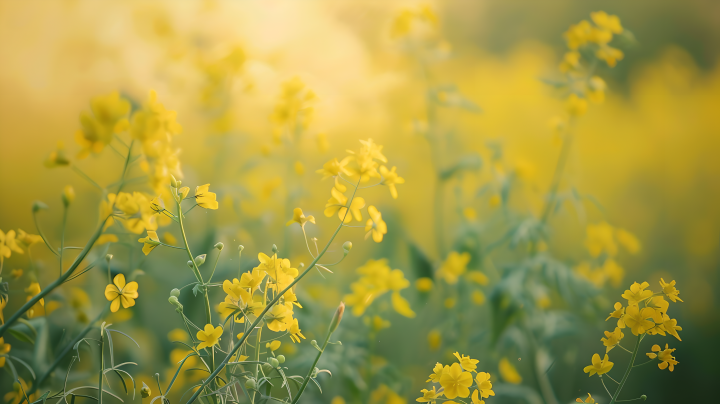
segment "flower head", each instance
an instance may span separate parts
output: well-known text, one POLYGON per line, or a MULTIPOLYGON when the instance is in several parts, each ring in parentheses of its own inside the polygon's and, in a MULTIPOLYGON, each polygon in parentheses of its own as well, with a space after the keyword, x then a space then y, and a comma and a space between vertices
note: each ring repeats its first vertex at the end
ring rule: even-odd
POLYGON ((387 226, 380 213, 375 206, 371 205, 368 208, 368 213, 370 216, 365 226, 366 236, 367 239, 371 234, 374 242, 379 243, 383 240, 383 236, 387 233, 387 226))
POLYGON ((438 362, 433 368, 433 372, 426 381, 427 382, 439 383, 439 381, 444 372, 445 368, 449 368, 448 366, 444 366, 438 362))
POLYGON ((460 276, 466 272, 468 263, 469 263, 471 258, 470 254, 466 252, 460 253, 454 251, 449 254, 447 258, 440 268, 439 274, 448 284, 456 284, 460 276))
POLYGON ((113 284, 106 285, 105 296, 108 301, 111 301, 111 311, 116 312, 119 310, 121 303, 123 308, 128 308, 135 305, 135 299, 138 298, 138 283, 133 281, 126 284, 125 278, 123 274, 119 274, 114 277, 113 284))
POLYGON ((613 349, 622 339, 624 335, 619 327, 616 327, 614 332, 604 331, 605 337, 600 339, 606 347, 606 353, 613 349))
POLYGON ((441 397, 443 394, 442 392, 438 392, 437 393, 435 385, 434 387, 433 385, 432 390, 422 389, 421 392, 424 395, 421 397, 416 399, 417 402, 428 402, 433 403, 435 402, 437 398, 441 397))
POLYGON ((592 365, 587 366, 584 368, 584 372, 589 373, 589 377, 595 374, 601 375, 606 373, 612 369, 614 363, 610 362, 607 353, 601 361, 599 354, 594 354, 592 358, 592 365))
POLYGON ((676 349, 670 349, 666 343, 665 350, 661 350, 660 346, 656 344, 652 346, 651 350, 654 352, 645 354, 651 359, 657 358, 662 362, 657 366, 662 370, 668 368, 671 372, 674 370, 674 366, 680 362, 677 362, 672 354, 676 349))
POLYGON ((455 363, 443 372, 439 382, 443 388, 445 396, 450 400, 459 396, 464 398, 470 395, 469 387, 473 384, 473 379, 471 373, 466 371, 463 371, 461 367, 458 363, 455 363))
POLYGON ((479 372, 476 377, 476 382, 479 389, 473 395, 473 401, 476 397, 476 393, 479 391, 481 397, 486 398, 496 395, 492 389, 492 384, 490 380, 491 375, 486 372, 479 372))
POLYGON ((349 177, 352 173, 346 167, 350 161, 350 157, 347 157, 340 161, 336 158, 329 161, 324 164, 322 169, 317 170, 316 173, 323 175, 323 179, 338 176, 339 174, 343 174, 349 177))
POLYGON ((216 194, 212 192, 209 192, 209 184, 204 184, 206 185, 197 186, 195 192, 195 198, 198 205, 203 208, 207 209, 211 209, 215 210, 218 209, 218 203, 216 199, 216 194))
POLYGON ((218 344, 220 338, 223 332, 222 326, 214 327, 210 324, 206 324, 203 330, 198 331, 196 335, 197 339, 201 341, 197 348, 199 350, 207 347, 211 347, 218 344))
POLYGON ((518 384, 522 382, 522 378, 515 367, 513 366, 507 358, 502 358, 499 363, 498 369, 503 380, 509 383, 518 384))
POLYGON ((311 215, 306 217, 303 213, 301 208, 295 208, 293 212, 293 218, 285 224, 289 227, 291 224, 296 223, 300 224, 303 230, 306 223, 309 222, 315 224, 315 218, 311 215))
POLYGON ((464 371, 475 371, 477 367, 477 362, 478 364, 479 360, 472 359, 468 356, 458 354, 460 353, 456 351, 453 355, 455 356, 462 367, 464 371))
POLYGON ((645 290, 649 285, 648 281, 641 284, 634 282, 630 287, 630 289, 625 291, 622 295, 622 297, 628 300, 628 305, 636 305, 640 302, 649 298, 653 295, 653 292, 649 290, 645 290))
POLYGON ((588 395, 588 396, 584 401, 580 398, 576 398, 575 402, 582 403, 591 404, 595 404, 595 401, 590 394, 589 392, 588 395))
POLYGON ((679 301, 683 302, 683 300, 679 298, 679 291, 675 287, 676 281, 672 280, 670 283, 666 283, 662 277, 660 283, 661 287, 663 288, 663 292, 668 298, 674 302, 679 301))
POLYGON ((148 230, 147 232, 147 236, 143 238, 138 239, 138 242, 143 243, 142 251, 146 256, 155 248, 161 244, 158 237, 156 231, 148 230))
POLYGON ((381 183, 389 187, 393 199, 397 199, 398 195, 397 190, 395 184, 402 184, 406 181, 396 173, 396 167, 392 167, 389 171, 385 165, 379 167, 379 171, 383 178, 381 183))
POLYGON ((636 305, 632 305, 627 307, 625 316, 623 318, 624 324, 628 327, 630 327, 633 334, 637 336, 644 333, 654 327, 655 327, 655 323, 647 319, 656 317, 656 313, 655 309, 649 307, 645 307, 641 309, 636 305))

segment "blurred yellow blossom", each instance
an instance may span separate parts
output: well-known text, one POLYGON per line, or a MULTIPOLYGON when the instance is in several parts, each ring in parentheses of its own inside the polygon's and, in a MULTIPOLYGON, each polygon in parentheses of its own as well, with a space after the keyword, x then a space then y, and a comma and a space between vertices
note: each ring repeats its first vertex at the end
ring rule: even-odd
POLYGON ((460 253, 453 251, 448 256, 438 271, 438 275, 450 284, 456 284, 460 276, 466 272, 468 263, 469 263, 471 258, 470 254, 466 252, 460 253))
POLYGON ((498 368, 501 378, 506 382, 513 384, 518 384, 522 382, 522 377, 508 359, 504 357, 500 360, 498 368))

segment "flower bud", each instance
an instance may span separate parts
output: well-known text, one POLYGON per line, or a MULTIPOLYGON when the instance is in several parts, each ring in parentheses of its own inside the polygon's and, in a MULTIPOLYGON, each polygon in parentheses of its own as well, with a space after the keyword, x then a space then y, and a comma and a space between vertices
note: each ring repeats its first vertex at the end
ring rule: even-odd
POLYGON ((179 189, 178 188, 178 192, 181 200, 185 199, 189 193, 190 190, 189 187, 183 187, 179 189))
POLYGON ((273 368, 277 368, 279 365, 279 360, 276 358, 270 357, 272 358, 269 358, 268 362, 273 368))
POLYGON ((248 378, 245 383, 245 387, 250 390, 254 390, 256 387, 256 383, 255 379, 251 378, 248 378))
POLYGON ((345 309, 345 303, 341 302, 336 311, 333 317, 329 327, 329 333, 332 334, 337 328, 342 319, 345 309))
POLYGON ((173 305, 176 306, 180 304, 178 299, 177 296, 172 295, 168 298, 168 302, 173 305))
POLYGON ((34 201, 32 207, 32 209, 33 213, 34 213, 40 210, 48 209, 48 206, 44 203, 40 201, 34 201))
POLYGON ((349 253, 353 246, 352 242, 348 241, 347 241, 342 245, 345 256, 346 255, 349 253))
POLYGON ((114 256, 111 254, 106 254, 105 258, 107 262, 110 262, 113 258, 114 256))
POLYGON ((319 372, 319 368, 315 367, 314 368, 311 374, 311 378, 316 378, 319 372))
POLYGON ((239 245, 238 247, 238 251, 241 252, 244 250, 244 246, 243 245, 239 245))
POLYGON ((177 188, 179 186, 178 183, 178 182, 175 177, 171 174, 170 177, 170 186, 173 188, 177 188))
POLYGON ((204 264, 206 259, 206 254, 203 254, 198 256, 194 259, 196 264, 198 267, 204 264))
POLYGON ((151 389, 147 386, 145 382, 142 383, 141 393, 141 397, 143 398, 147 398, 152 394, 151 389))
POLYGON ((641 399, 644 401, 646 401, 647 397, 646 395, 641 395, 641 399))
POLYGON ((274 243, 272 246, 272 252, 275 254, 277 254, 278 250, 278 248, 274 243))
POLYGON ((180 296, 180 290, 176 288, 175 288, 171 290, 170 295, 176 297, 176 298, 180 296))
POLYGON ((75 199, 75 192, 72 186, 68 185, 64 187, 62 194, 62 200, 65 207, 68 207, 75 199))
POLYGON ((276 357, 278 358, 277 359, 280 364, 283 364, 284 363, 286 359, 285 359, 284 355, 280 355, 276 357))
POLYGON ((271 370, 272 372, 273 366, 268 363, 264 363, 262 366, 262 369, 265 374, 268 374, 271 370))
POLYGON ((195 267, 194 266, 193 261, 188 260, 187 263, 187 265, 191 268, 195 267))
POLYGON ((221 242, 219 242, 214 245, 214 248, 218 249, 220 251, 224 248, 224 244, 221 242))

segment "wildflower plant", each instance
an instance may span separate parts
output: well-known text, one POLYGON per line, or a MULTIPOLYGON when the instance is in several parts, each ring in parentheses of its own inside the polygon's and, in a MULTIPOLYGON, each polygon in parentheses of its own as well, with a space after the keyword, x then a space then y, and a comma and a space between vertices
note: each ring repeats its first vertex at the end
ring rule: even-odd
MULTIPOLYGON (((673 337, 681 341, 678 331, 682 331, 676 320, 671 318, 667 313, 671 303, 682 302, 674 280, 667 284, 661 277, 660 283, 661 291, 656 293, 647 289, 651 285, 647 282, 640 283, 634 282, 622 295, 627 304, 616 302, 606 321, 617 321, 616 327, 613 332, 605 331, 605 337, 601 339, 606 349, 603 359, 597 353, 593 355, 591 365, 584 367, 584 372, 592 376, 597 374, 610 398, 611 404, 621 401, 630 401, 617 399, 621 392, 634 368, 653 363, 657 363, 659 369, 673 371, 678 362, 673 354, 676 349, 670 347, 666 342, 664 350, 657 344, 652 345, 651 352, 646 353, 649 360, 639 364, 635 364, 637 357, 641 352, 641 343, 646 337, 657 338, 654 336, 673 337), (608 374, 613 369, 614 364, 609 358, 609 352, 616 347, 620 347, 613 352, 624 351, 631 356, 630 361, 622 377, 617 380, 608 374), (621 344, 627 333, 636 336, 632 350, 625 347, 621 344), (605 377, 615 384, 609 388, 605 382, 605 377)), ((647 396, 643 395, 634 400, 640 399, 645 400, 647 396)), ((579 397, 576 402, 584 402, 579 397)))

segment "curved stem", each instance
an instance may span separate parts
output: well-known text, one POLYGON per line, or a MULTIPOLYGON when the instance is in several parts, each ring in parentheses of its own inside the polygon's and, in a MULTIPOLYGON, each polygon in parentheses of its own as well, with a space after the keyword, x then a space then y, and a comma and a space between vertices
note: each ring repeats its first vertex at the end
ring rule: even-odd
POLYGON ((59 253, 59 273, 61 277, 63 270, 63 256, 65 241, 65 234, 67 218, 68 210, 68 206, 64 205, 62 225, 61 241, 61 245, 59 253))
POLYGON ((41 229, 39 223, 37 219, 37 211, 33 210, 33 218, 35 223, 36 229, 47 247, 49 248, 51 252, 57 256, 61 255, 52 247, 44 234, 41 229))
POLYGON ((611 400, 610 404, 613 404, 617 402, 617 399, 624 385, 627 380, 632 369, 639 349, 640 343, 642 339, 642 334, 638 336, 631 360, 621 381, 616 391, 611 400))
POLYGON ((328 329, 327 335, 321 349, 318 353, 305 378, 303 382, 291 403, 292 404, 296 404, 300 398, 307 386, 313 372, 316 367, 319 360, 327 346, 330 338, 334 331, 335 330, 328 329))
MULTIPOLYGON (((318 261, 328 249, 342 227, 345 216, 332 235, 323 249, 305 270, 292 282, 284 289, 280 292, 276 294, 272 301, 260 312, 256 319, 249 328, 252 330, 263 320, 264 316, 279 300, 282 296, 296 284, 314 268, 318 261)), ((206 386, 222 371, 232 357, 244 344, 249 336, 246 332, 235 347, 227 354, 225 358, 200 386, 186 404, 192 404, 201 393, 201 390, 206 386)), ((357 189, 357 187, 352 196, 348 201, 346 215, 349 213, 349 207, 353 200, 357 189)))

